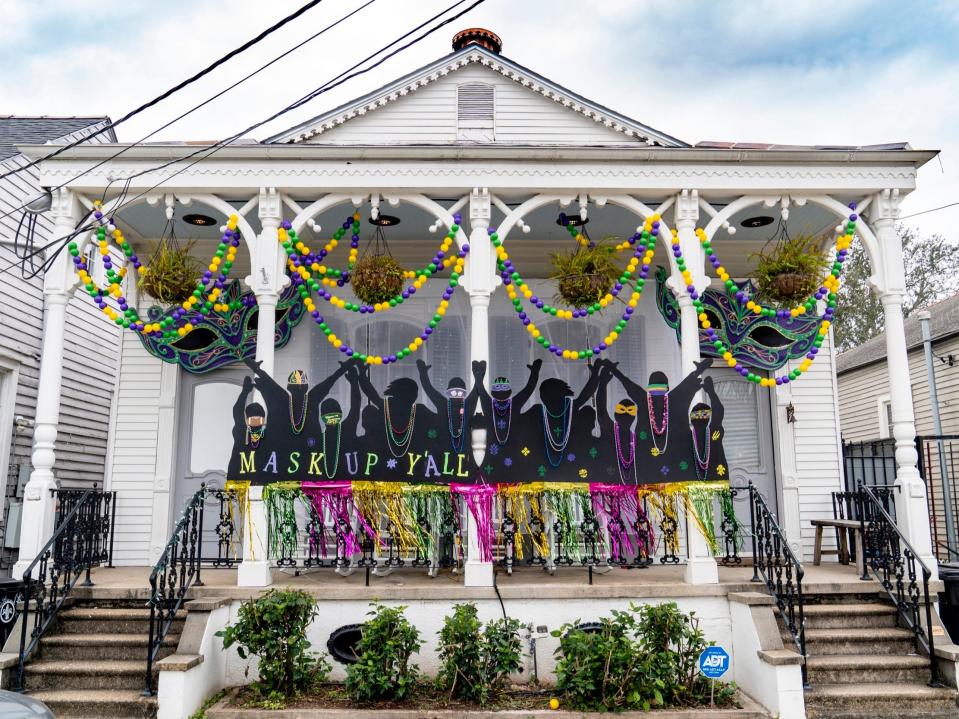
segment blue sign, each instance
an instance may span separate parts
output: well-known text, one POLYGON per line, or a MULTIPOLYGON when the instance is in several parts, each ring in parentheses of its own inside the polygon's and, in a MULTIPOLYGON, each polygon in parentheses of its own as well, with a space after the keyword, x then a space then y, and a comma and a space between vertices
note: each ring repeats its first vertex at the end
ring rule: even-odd
POLYGON ((729 668, 729 655, 722 647, 716 646, 711 646, 704 650, 699 657, 699 667, 702 674, 706 677, 712 679, 720 678, 729 668))

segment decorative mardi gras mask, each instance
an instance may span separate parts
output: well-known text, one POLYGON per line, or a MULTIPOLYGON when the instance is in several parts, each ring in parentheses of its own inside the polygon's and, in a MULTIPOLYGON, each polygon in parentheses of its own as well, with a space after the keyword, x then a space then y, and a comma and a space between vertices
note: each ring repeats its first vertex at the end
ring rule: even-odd
POLYGON ((456 400, 462 400, 466 398, 467 394, 466 389, 454 387, 447 389, 447 394, 448 398, 456 400))
MULTIPOLYGON (((219 301, 234 308, 223 313, 214 312, 204 315, 191 310, 186 316, 195 329, 173 342, 163 342, 142 333, 137 333, 145 349, 154 356, 166 362, 178 364, 190 373, 201 374, 255 356, 258 319, 258 309, 253 291, 243 292, 239 281, 233 280, 224 289, 219 301)), ((276 349, 282 348, 288 343, 292 330, 303 318, 305 309, 299 298, 295 285, 291 284, 284 291, 277 304, 275 329, 276 349)), ((147 315, 150 322, 160 322, 179 308, 164 309, 158 306, 148 308, 147 315)))
POLYGON ((511 391, 511 386, 508 378, 501 376, 495 379, 491 386, 491 392, 507 392, 511 391))
MULTIPOLYGON (((814 345, 818 329, 818 320, 815 314, 803 314, 780 323, 777 319, 758 315, 736 301, 724 290, 707 289, 700 296, 712 330, 729 349, 735 359, 750 367, 770 370, 781 369, 788 360, 804 357, 814 345)), ((680 334, 680 314, 677 300, 666 284, 666 271, 660 267, 657 271, 657 305, 666 323, 676 331, 678 341, 680 334)), ((719 357, 719 353, 705 330, 700 330, 700 351, 703 357, 719 357)), ((741 289, 753 296, 755 291, 751 281, 737 282, 734 291, 741 289)))
POLYGON ((615 407, 615 414, 620 415, 626 414, 635 417, 637 416, 637 406, 634 404, 625 404, 617 403, 615 407))
POLYGON ((321 415, 321 419, 324 424, 328 426, 335 426, 341 422, 342 418, 342 412, 332 412, 321 415))
POLYGON ((694 409, 690 414, 690 420, 708 420, 712 417, 712 412, 711 408, 702 408, 700 409, 694 409))

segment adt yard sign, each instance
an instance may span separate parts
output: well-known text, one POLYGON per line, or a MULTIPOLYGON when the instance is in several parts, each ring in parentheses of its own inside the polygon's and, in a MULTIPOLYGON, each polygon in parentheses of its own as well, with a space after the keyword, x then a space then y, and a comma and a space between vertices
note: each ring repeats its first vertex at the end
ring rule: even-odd
POLYGON ((720 678, 729 669, 729 655, 722 647, 716 646, 711 646, 704 650, 699 657, 699 667, 702 674, 706 677, 712 679, 720 678))

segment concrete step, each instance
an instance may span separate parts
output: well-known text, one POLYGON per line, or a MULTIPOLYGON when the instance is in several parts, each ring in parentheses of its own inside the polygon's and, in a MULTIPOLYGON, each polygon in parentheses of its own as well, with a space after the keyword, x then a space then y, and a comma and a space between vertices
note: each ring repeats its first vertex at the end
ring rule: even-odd
MULTIPOLYGON (((807 629, 805 633, 807 652, 809 656, 882 654, 885 655, 906 655, 914 653, 914 635, 909 630, 896 627, 877 627, 875 628, 859 628, 807 629)), ((792 642, 791 636, 784 632, 784 643, 787 638, 792 642)))
MULTIPOLYGON (((40 638, 40 659, 45 661, 72 660, 127 660, 142 661, 145 667, 148 639, 147 635, 121 634, 92 634, 56 634, 40 638)), ((162 658, 174 652, 179 641, 179 634, 168 634, 163 640, 157 658, 162 658)))
POLYGON ((804 616, 807 629, 890 627, 896 627, 897 612, 894 606, 881 603, 862 603, 858 604, 821 604, 804 606, 804 616))
POLYGON ((807 719, 899 719, 912 716, 927 719, 954 719, 959 713, 959 697, 955 688, 934 688, 918 683, 864 683, 860 684, 825 684, 812 687, 805 692, 807 719))
MULTIPOLYGON (((149 630, 150 610, 141 608, 106 608, 80 607, 61 611, 57 617, 57 632, 62 633, 115 633, 148 635, 149 630)), ((179 632, 186 614, 181 612, 181 617, 173 622, 171 631, 179 632)))
POLYGON ((831 685, 873 683, 912 683, 921 684, 930 680, 930 666, 928 657, 916 655, 857 655, 807 656, 806 663, 810 685, 831 685))
POLYGON ((79 689, 143 690, 146 664, 144 656, 139 661, 133 660, 41 660, 28 663, 26 667, 26 685, 32 691, 45 691, 79 689))
POLYGON ((90 689, 82 690, 64 689, 60 690, 29 692, 31 696, 45 703, 57 718, 78 717, 89 719, 115 719, 119 717, 126 719, 154 719, 157 715, 157 697, 143 697, 138 690, 110 690, 90 689))

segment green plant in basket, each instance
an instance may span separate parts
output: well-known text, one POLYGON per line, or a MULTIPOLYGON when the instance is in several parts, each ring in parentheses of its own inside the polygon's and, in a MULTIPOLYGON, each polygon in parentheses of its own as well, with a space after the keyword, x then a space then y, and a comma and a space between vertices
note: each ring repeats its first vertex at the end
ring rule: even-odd
POLYGON ((373 602, 369 620, 364 623, 361 638, 355 647, 359 660, 347 667, 346 691, 353 700, 367 702, 383 700, 406 700, 415 689, 419 671, 417 666, 410 663, 412 655, 417 652, 423 643, 417 630, 404 616, 405 606, 389 607, 373 602))
POLYGON ((379 254, 362 257, 356 264, 351 273, 350 284, 356 297, 363 302, 370 305, 386 302, 402 293, 405 272, 398 262, 391 256, 379 254))
POLYGON ((604 238, 591 246, 579 246, 575 249, 551 254, 550 258, 554 271, 550 277, 557 282, 556 300, 568 306, 582 308, 596 303, 611 290, 624 271, 615 261, 616 254, 612 244, 614 238, 604 238))
POLYGON ((237 622, 215 633, 222 638, 225 650, 236 644, 238 653, 243 660, 249 655, 258 655, 260 682, 256 686, 264 697, 276 703, 300 693, 315 683, 324 682, 330 670, 330 664, 324 659, 310 652, 311 645, 306 635, 307 629, 317 614, 317 604, 314 596, 299 590, 280 590, 272 589, 256 599, 243 603, 239 609, 237 622))
POLYGON ((154 246, 149 264, 138 279, 138 287, 158 301, 165 304, 180 304, 192 294, 203 271, 203 267, 200 261, 189 253, 196 242, 189 242, 181 245, 168 243, 162 240, 154 246))
POLYGON ((760 298, 778 305, 795 303, 816 292, 829 265, 828 251, 824 249, 823 238, 807 234, 802 234, 794 237, 784 236, 777 240, 772 247, 750 255, 750 259, 756 261, 754 276, 760 298))

